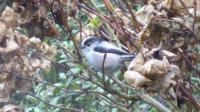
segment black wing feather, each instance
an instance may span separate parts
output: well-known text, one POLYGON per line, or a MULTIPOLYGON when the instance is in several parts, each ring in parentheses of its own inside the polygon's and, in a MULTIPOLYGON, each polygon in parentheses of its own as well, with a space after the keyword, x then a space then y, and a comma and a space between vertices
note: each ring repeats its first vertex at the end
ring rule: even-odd
POLYGON ((100 47, 96 47, 95 46, 94 51, 104 53, 112 53, 122 55, 130 55, 128 52, 118 49, 109 48, 108 50, 108 48, 100 47))

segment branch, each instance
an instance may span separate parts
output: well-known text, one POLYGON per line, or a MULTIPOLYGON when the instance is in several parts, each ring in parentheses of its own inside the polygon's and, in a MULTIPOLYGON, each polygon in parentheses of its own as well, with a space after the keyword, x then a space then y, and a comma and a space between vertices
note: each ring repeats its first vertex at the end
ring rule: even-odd
POLYGON ((200 104, 196 98, 189 94, 191 93, 188 93, 188 89, 187 91, 182 85, 179 85, 181 92, 183 92, 189 99, 190 97, 190 99, 194 106, 197 111, 200 111, 200 104))
MULTIPOLYGON (((67 31, 66 32, 66 33, 68 36, 72 41, 76 50, 76 53, 77 51, 79 61, 83 60, 82 59, 82 58, 79 47, 78 46, 76 41, 72 35, 71 29, 70 28, 68 24, 69 24, 68 17, 67 15, 67 19, 66 17, 67 21, 66 27, 65 25, 67 31)), ((64 31, 65 31, 65 30, 64 29, 64 31)))
POLYGON ((156 100, 152 98, 145 94, 142 94, 140 97, 140 98, 149 104, 156 108, 161 112, 173 112, 171 111, 159 102, 156 100))
POLYGON ((127 0, 124 0, 124 2, 126 5, 130 14, 131 14, 131 19, 133 24, 139 33, 141 31, 140 27, 135 17, 130 5, 129 5, 127 0))
POLYGON ((197 2, 198 1, 194 0, 194 13, 193 22, 192 29, 194 33, 195 31, 195 27, 196 19, 197 7, 197 2))
POLYGON ((109 106, 116 108, 120 109, 120 110, 128 112, 128 111, 125 107, 111 102, 107 101, 107 99, 102 96, 99 95, 100 98, 109 103, 111 103, 111 105, 109 106))
POLYGON ((183 57, 185 61, 189 64, 192 69, 194 69, 194 70, 198 75, 200 78, 200 71, 195 67, 193 65, 190 61, 184 54, 180 48, 178 49, 180 53, 183 57))
POLYGON ((180 26, 185 28, 191 32, 193 36, 197 39, 198 42, 200 42, 199 38, 193 31, 193 30, 184 24, 178 21, 164 18, 156 18, 156 20, 155 18, 153 22, 155 23, 157 21, 167 21, 179 24, 180 26))
POLYGON ((76 4, 80 7, 86 10, 85 13, 89 12, 95 14, 96 15, 101 19, 107 23, 121 35, 122 37, 127 38, 125 33, 117 28, 117 26, 111 23, 110 22, 108 19, 109 18, 104 15, 100 14, 94 10, 88 7, 84 4, 76 1, 77 0, 73 0, 75 4, 76 4))
MULTIPOLYGON (((134 100, 138 100, 138 97, 156 108, 160 110, 165 110, 162 112, 171 112, 169 111, 165 111, 167 110, 166 107, 165 107, 160 103, 152 98, 151 98, 144 94, 142 95, 139 94, 135 95, 129 95, 116 90, 112 88, 106 89, 108 88, 106 88, 98 82, 93 80, 90 79, 92 78, 83 78, 83 80, 86 80, 91 82, 99 87, 100 87, 109 93, 114 94, 118 96, 127 100, 133 101, 134 100)), ((95 71, 89 69, 89 71, 93 74, 95 74, 95 71)), ((77 76, 81 78, 82 77, 76 74, 71 74, 77 76)), ((100 77, 97 76, 99 75, 94 75, 96 76, 100 79, 102 80, 102 78, 100 77)), ((64 67, 66 66, 62 66, 60 67, 64 67)), ((57 64, 59 64, 58 62, 57 64)), ((65 68, 64 69, 65 71, 65 68)))

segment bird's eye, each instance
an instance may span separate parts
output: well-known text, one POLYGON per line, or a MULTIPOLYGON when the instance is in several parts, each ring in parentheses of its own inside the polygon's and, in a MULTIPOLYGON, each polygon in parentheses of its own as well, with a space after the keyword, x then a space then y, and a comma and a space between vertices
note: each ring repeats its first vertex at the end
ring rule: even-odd
POLYGON ((90 46, 92 44, 87 44, 87 46, 90 46))

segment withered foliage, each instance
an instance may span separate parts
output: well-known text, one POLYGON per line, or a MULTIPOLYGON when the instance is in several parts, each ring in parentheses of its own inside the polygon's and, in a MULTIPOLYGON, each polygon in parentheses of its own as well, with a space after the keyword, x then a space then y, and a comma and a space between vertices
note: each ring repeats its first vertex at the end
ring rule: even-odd
MULTIPOLYGON (((199 71, 196 67, 199 63, 200 59, 199 56, 199 52, 196 48, 199 46, 200 38, 200 28, 200 20, 199 22, 200 14, 200 2, 193 0, 166 0, 162 1, 150 0, 148 4, 144 6, 135 13, 135 17, 137 21, 141 24, 143 28, 138 34, 138 38, 141 44, 141 49, 138 55, 130 64, 127 72, 125 72, 124 77, 131 86, 136 87, 140 87, 145 88, 146 91, 151 92, 158 92, 166 95, 171 98, 179 100, 182 99, 177 93, 181 91, 185 96, 183 97, 189 97, 187 93, 192 93, 186 85, 190 84, 192 80, 187 80, 183 77, 188 77, 187 72, 195 71, 195 77, 200 77, 199 71), (176 85, 182 85, 180 87, 176 85)), ((199 103, 194 100, 194 104, 198 111, 199 103)), ((192 100, 190 98, 184 101, 192 100)))
MULTIPOLYGON (((0 58, 1 62, 0 67, 0 86, 1 84, 0 91, 0 102, 8 102, 10 99, 11 94, 16 91, 20 91, 22 93, 26 92, 31 89, 32 85, 32 81, 31 80, 37 69, 48 69, 50 66, 50 61, 46 59, 47 58, 51 60, 56 52, 56 47, 50 46, 47 43, 41 42, 40 38, 32 37, 28 37, 25 35, 18 33, 20 32, 15 31, 16 27, 20 26, 22 23, 21 15, 15 12, 13 8, 7 7, 6 7, 2 14, 0 18, 0 58), (36 54, 40 54, 45 55, 46 58, 43 58, 36 54)), ((37 77, 35 77, 39 80, 41 79, 37 77)))
MULTIPOLYGON (((15 91, 25 92, 31 88, 32 84, 31 80, 37 69, 49 69, 51 61, 46 59, 52 59, 55 55, 57 49, 41 41, 46 36, 60 36, 60 32, 55 29, 55 24, 59 24, 66 31, 69 38, 73 43, 76 49, 75 55, 81 58, 79 49, 77 43, 79 42, 88 35, 94 34, 103 36, 113 41, 117 39, 122 44, 127 47, 130 52, 135 51, 137 55, 128 66, 128 70, 124 72, 124 79, 131 88, 141 88, 147 93, 159 94, 165 98, 178 102, 178 105, 184 102, 190 102, 197 111, 200 111, 200 105, 196 98, 192 94, 192 89, 196 88, 189 78, 193 77, 200 77, 200 72, 197 66, 200 61, 199 49, 200 35, 200 0, 129 0, 119 1, 114 5, 108 0, 102 0, 108 12, 108 15, 101 13, 88 5, 90 1, 86 0, 56 0, 58 1, 50 0, 29 0, 29 3, 25 0, 14 0, 12 7, 6 7, 2 13, 0 19, 0 93, 0 102, 9 102, 11 93, 15 91), (100 26, 99 24, 93 33, 76 18, 77 11, 81 11, 86 14, 91 20, 98 16, 100 19, 100 26), (72 30, 68 24, 69 17, 73 18, 79 26, 79 33, 73 37, 72 30), (132 4, 143 4, 142 8, 136 11, 132 10, 132 4), (23 28, 27 30, 27 35, 22 34, 15 30, 18 27, 23 28), (111 28, 113 32, 105 28, 105 23, 111 28), (69 10, 68 12, 64 9, 67 4, 69 10), (115 38, 110 36, 115 34, 115 38), (40 54, 46 58, 39 56, 40 54), (194 72, 191 76, 190 72, 194 72)), ((109 93, 114 94, 118 97, 130 101, 134 100, 126 93, 122 94, 116 91, 112 93, 113 89, 110 85, 103 88, 109 93)), ((97 85, 92 79, 86 79, 88 80, 97 85)), ((107 84, 100 84, 100 88, 107 84)), ((40 76, 35 78, 41 80, 40 76)))

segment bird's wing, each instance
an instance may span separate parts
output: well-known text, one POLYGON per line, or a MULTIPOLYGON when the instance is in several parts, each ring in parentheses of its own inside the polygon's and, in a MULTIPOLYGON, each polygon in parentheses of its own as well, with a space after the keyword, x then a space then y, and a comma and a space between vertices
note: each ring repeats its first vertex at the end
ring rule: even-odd
POLYGON ((131 55, 129 53, 123 50, 116 47, 115 49, 114 47, 108 48, 100 46, 96 46, 94 49, 94 51, 104 53, 112 53, 122 55, 131 55))

